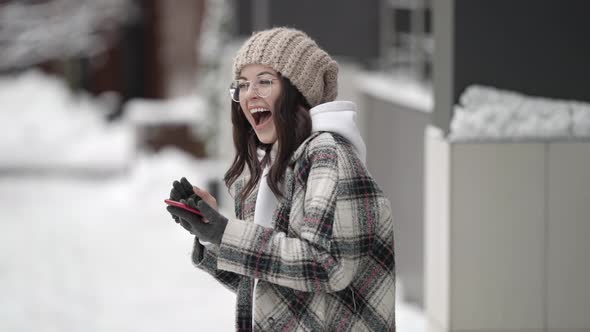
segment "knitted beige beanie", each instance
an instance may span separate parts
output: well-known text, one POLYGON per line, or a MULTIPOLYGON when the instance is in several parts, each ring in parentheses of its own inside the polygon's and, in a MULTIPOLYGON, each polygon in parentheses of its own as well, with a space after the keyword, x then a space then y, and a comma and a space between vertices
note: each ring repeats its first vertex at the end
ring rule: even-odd
POLYGON ((337 92, 338 64, 307 35, 303 32, 292 28, 280 27, 254 33, 242 46, 235 57, 233 66, 235 79, 239 77, 241 69, 247 64, 259 64, 266 65, 288 78, 303 95, 312 108, 319 104, 335 100, 337 92))

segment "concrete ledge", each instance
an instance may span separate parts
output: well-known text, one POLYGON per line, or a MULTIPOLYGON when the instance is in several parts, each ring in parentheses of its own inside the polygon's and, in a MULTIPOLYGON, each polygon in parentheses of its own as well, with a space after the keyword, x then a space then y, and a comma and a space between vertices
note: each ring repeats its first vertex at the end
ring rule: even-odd
POLYGON ((425 145, 425 309, 430 320, 445 331, 521 331, 558 329, 590 329, 590 316, 587 311, 590 306, 590 287, 586 284, 590 277, 590 261, 586 258, 590 249, 590 222, 590 142, 492 143, 450 143, 431 128, 426 131, 425 145))

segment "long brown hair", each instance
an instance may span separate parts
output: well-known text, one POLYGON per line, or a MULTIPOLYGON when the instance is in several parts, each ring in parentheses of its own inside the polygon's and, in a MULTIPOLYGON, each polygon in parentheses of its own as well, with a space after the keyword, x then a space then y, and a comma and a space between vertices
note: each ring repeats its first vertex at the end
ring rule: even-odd
MULTIPOLYGON (((311 135, 311 118, 309 114, 310 105, 288 78, 282 76, 282 90, 277 101, 273 115, 273 120, 277 133, 278 149, 276 157, 270 168, 267 178, 269 187, 276 196, 283 197, 280 187, 291 156, 300 144, 311 135)), ((236 198, 242 201, 251 193, 260 179, 263 167, 270 162, 270 151, 273 144, 265 144, 259 141, 253 129, 243 113, 239 102, 231 101, 231 115, 233 127, 233 138, 236 154, 231 166, 225 174, 224 179, 226 186, 230 187, 242 173, 246 165, 251 177, 236 198), (261 148, 267 152, 265 157, 259 161, 257 155, 257 148, 261 148)))

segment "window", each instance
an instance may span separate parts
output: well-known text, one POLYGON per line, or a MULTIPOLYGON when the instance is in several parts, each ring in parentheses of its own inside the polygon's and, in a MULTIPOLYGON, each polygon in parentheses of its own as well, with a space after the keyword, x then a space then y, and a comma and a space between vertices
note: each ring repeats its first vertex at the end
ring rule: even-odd
POLYGON ((431 81, 432 73, 432 62, 434 43, 432 32, 432 0, 383 0, 382 6, 384 7, 381 13, 382 51, 381 67, 387 72, 409 76, 420 81, 431 81))

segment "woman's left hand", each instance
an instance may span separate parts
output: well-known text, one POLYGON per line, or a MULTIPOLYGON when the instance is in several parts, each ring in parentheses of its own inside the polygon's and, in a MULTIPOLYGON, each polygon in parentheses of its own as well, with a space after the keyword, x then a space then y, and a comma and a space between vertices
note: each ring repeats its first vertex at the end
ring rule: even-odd
POLYGON ((228 220, 215 209, 205 202, 205 198, 204 197, 196 203, 193 197, 186 200, 182 200, 181 202, 186 204, 191 208, 199 210, 208 221, 209 222, 204 222, 201 216, 186 210, 172 206, 167 207, 168 212, 182 220, 187 221, 190 225, 190 232, 203 241, 209 242, 216 245, 220 245, 228 220))
POLYGON ((214 197, 207 191, 196 186, 192 186, 193 192, 209 205, 211 207, 216 210, 218 209, 217 201, 215 197, 214 197))

